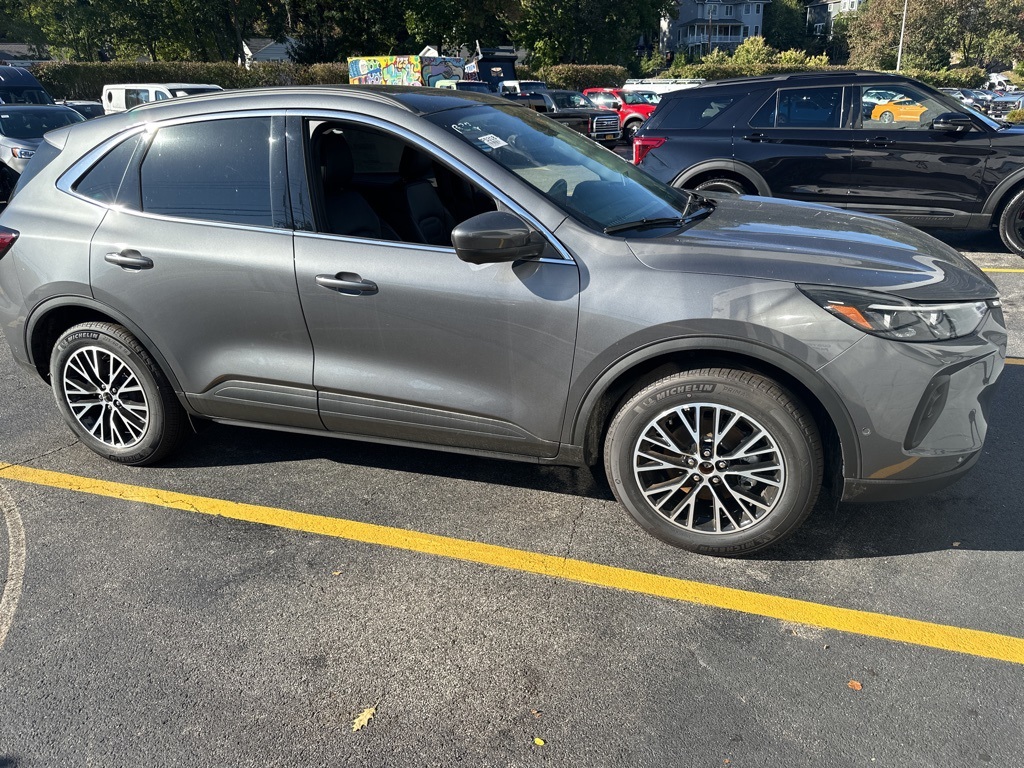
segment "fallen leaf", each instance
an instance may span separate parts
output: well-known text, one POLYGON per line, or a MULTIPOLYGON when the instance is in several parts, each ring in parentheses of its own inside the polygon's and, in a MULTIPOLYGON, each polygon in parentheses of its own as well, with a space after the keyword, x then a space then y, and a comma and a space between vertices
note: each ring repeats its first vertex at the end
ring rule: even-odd
POLYGON ((375 707, 370 707, 363 710, 354 720, 352 726, 352 731, 355 732, 360 730, 365 727, 374 716, 376 711, 375 707))
POLYGON ((340 571, 336 571, 332 572, 333 577, 334 576, 338 576, 341 575, 342 572, 340 571))
POLYGON ((855 680, 850 680, 848 683, 848 687, 853 690, 858 691, 862 690, 862 684, 855 680))
POLYGON ((952 542, 952 547, 956 548, 960 547, 961 543, 960 541, 956 541, 952 542))
POLYGON ((546 742, 542 739, 538 737, 535 737, 533 741, 535 745, 540 746, 545 746, 546 742))
POLYGON ((531 709, 531 714, 537 719, 538 719, 543 715, 540 711, 535 709, 531 709))

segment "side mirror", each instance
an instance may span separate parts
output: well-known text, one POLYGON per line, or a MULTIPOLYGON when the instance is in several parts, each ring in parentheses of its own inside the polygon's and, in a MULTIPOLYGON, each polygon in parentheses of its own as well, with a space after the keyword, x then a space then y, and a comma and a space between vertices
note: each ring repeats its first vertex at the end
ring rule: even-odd
POLYGON ((507 212, 493 211, 477 215, 458 224, 452 232, 452 242, 460 260, 476 264, 511 262, 541 256, 546 244, 544 238, 519 217, 507 212))
POLYGON ((970 131, 974 124, 968 116, 957 112, 949 112, 938 115, 933 121, 931 126, 933 130, 955 133, 970 131))

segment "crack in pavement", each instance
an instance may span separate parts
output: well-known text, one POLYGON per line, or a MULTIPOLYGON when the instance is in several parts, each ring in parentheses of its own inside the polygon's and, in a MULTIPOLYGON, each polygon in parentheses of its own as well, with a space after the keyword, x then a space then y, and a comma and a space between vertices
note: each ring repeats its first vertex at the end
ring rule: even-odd
POLYGON ((25 569, 26 553, 24 527, 13 498, 4 486, 0 484, 0 508, 7 527, 9 552, 8 561, 8 571, 0 601, 0 649, 1 651, 13 622, 14 614, 21 594, 25 569))

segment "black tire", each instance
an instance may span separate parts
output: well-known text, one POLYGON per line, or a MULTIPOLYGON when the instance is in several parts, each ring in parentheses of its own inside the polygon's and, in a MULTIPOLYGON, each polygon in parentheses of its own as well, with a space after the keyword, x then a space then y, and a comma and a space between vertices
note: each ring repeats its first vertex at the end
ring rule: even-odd
POLYGON ((739 195, 744 195, 748 193, 746 189, 742 183, 734 179, 723 177, 719 177, 706 180, 693 187, 694 191, 732 194, 739 195))
POLYGON ((894 122, 894 114, 889 111, 885 111, 880 114, 879 118, 880 122, 884 123, 889 124, 894 122))
POLYGON ((117 463, 132 465, 155 464, 173 451, 186 433, 187 417, 164 374, 141 344, 122 326, 105 322, 86 322, 70 328, 58 340, 51 353, 50 372, 53 392, 62 416, 79 439, 94 452, 117 463))
POLYGON ((1024 257, 1024 190, 1019 190, 1010 200, 1004 208, 999 219, 999 234, 1003 242, 1010 251, 1019 256, 1024 257))
POLYGON ((823 454, 818 429, 808 410, 778 383, 760 375, 731 369, 711 368, 674 374, 646 387, 625 402, 612 420, 605 441, 604 454, 607 477, 616 497, 645 530, 668 543, 694 552, 722 556, 741 556, 761 550, 790 536, 809 515, 818 498, 823 475, 823 454))
POLYGON ((637 132, 644 122, 640 120, 629 120, 622 128, 622 137, 624 142, 631 144, 637 132))

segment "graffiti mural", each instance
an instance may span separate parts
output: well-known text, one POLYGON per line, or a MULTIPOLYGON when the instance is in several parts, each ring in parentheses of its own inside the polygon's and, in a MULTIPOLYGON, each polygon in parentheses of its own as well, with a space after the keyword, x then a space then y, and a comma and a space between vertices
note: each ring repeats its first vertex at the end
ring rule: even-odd
POLYGON ((399 56, 377 56, 369 57, 349 58, 349 81, 353 84, 420 85, 433 85, 440 80, 456 80, 464 78, 465 61, 461 58, 443 57, 399 56))

